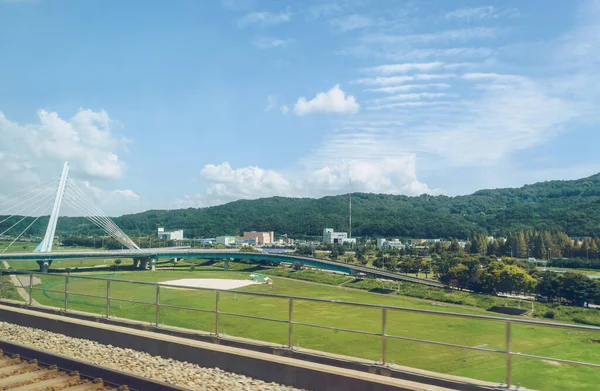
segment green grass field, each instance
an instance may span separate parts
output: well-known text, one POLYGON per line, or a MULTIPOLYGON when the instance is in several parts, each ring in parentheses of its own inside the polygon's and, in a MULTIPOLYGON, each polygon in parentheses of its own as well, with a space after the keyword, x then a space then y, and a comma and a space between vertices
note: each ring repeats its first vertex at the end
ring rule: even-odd
POLYGON ((587 275, 596 276, 600 276, 600 270, 590 269, 569 268, 563 267, 538 267, 538 269, 559 270, 564 271, 568 271, 582 273, 587 275))
MULTIPOLYGON (((297 296, 463 313, 482 314, 480 310, 447 306, 398 296, 380 295, 363 291, 281 278, 273 276, 273 285, 255 285, 221 294, 219 311, 288 320, 288 299, 242 295, 241 291, 297 296)), ((388 362, 496 382, 503 382, 505 356, 434 345, 388 339, 388 362)), ((504 323, 479 321, 408 312, 388 311, 387 334, 497 349, 504 349, 504 323)), ((513 351, 583 361, 600 362, 600 333, 574 331, 537 326, 513 325, 513 351)), ((513 359, 513 381, 529 388, 544 390, 595 390, 600 380, 600 370, 525 359, 513 359)), ((297 300, 294 304, 294 320, 338 328, 353 329, 377 333, 381 332, 382 310, 297 300)), ((294 326, 294 345, 302 347, 379 361, 381 357, 381 339, 377 337, 299 326, 294 326)), ((156 287, 113 281, 111 285, 111 315, 150 322, 155 322, 156 287), (148 305, 128 303, 117 298, 147 302, 148 305)), ((220 332, 227 335, 243 337, 286 345, 288 324, 240 318, 228 315, 220 315, 220 332)), ((248 272, 204 270, 198 266, 195 271, 181 270, 166 270, 151 272, 119 272, 102 274, 103 278, 155 282, 185 278, 217 278, 248 279, 248 272)), ((106 310, 104 300, 86 298, 76 293, 104 296, 107 291, 105 281, 79 279, 73 273, 69 286, 69 308, 104 314, 106 310)), ((213 332, 215 327, 215 314, 168 308, 161 308, 160 319, 162 324, 213 332)), ((180 290, 161 288, 161 303, 210 310, 215 309, 215 293, 210 291, 180 290)), ((34 298, 43 304, 61 307, 64 303, 64 278, 59 276, 43 275, 44 284, 36 287, 34 298), (43 292, 43 286, 58 292, 43 292)))

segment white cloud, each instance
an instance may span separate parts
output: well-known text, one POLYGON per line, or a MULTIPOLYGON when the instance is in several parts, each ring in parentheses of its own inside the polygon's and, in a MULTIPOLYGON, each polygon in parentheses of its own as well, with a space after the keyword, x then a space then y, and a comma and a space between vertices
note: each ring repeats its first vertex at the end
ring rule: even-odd
POLYGON ((497 36, 499 32, 497 28, 479 27, 465 29, 449 30, 434 33, 420 34, 398 35, 383 34, 371 35, 363 37, 363 42, 371 44, 387 44, 408 43, 412 45, 419 43, 446 42, 457 41, 466 41, 474 39, 484 39, 493 38, 497 36))
POLYGON ((261 49, 267 49, 281 47, 286 47, 292 40, 288 40, 274 37, 261 36, 263 37, 256 37, 252 42, 253 45, 261 49))
POLYGON ((177 207, 200 206, 211 206, 238 199, 252 199, 277 195, 286 195, 290 194, 290 189, 292 185, 279 173, 275 171, 262 169, 258 167, 252 166, 235 169, 226 161, 218 165, 208 164, 201 171, 201 178, 208 183, 206 190, 202 193, 187 195, 180 199, 174 201, 173 206, 177 207))
POLYGON ((286 115, 289 111, 289 107, 286 105, 282 105, 280 108, 280 109, 282 113, 282 114, 286 115))
POLYGON ((444 83, 429 83, 427 84, 411 84, 398 86, 388 87, 384 87, 365 89, 365 91, 370 92, 393 93, 406 92, 414 90, 434 88, 442 89, 446 89, 452 87, 448 84, 444 83))
POLYGON ((291 17, 291 12, 270 13, 272 12, 253 12, 246 15, 238 20, 238 27, 243 28, 252 25, 257 25, 263 27, 267 27, 272 26, 290 21, 291 17))
POLYGON ((396 64, 382 65, 365 69, 364 71, 371 73, 389 74, 398 73, 407 73, 411 71, 417 71, 426 72, 441 68, 444 66, 444 63, 437 61, 433 62, 423 63, 408 63, 396 64))
POLYGON ((39 124, 19 124, 11 121, 0 112, 0 150, 17 164, 41 171, 48 167, 52 167, 55 172, 59 172, 63 162, 67 160, 72 161, 73 171, 85 178, 93 178, 116 179, 122 177, 125 166, 119 159, 117 151, 124 148, 131 142, 123 137, 117 136, 113 131, 113 123, 106 112, 102 111, 98 112, 80 109, 69 121, 64 120, 55 112, 49 112, 42 110, 38 111, 39 124))
POLYGON ((384 159, 367 161, 352 160, 320 167, 316 169, 308 169, 289 175, 295 179, 286 179, 284 175, 272 170, 266 170, 256 167, 233 168, 226 162, 219 165, 206 165, 202 171, 201 177, 209 183, 204 192, 184 196, 172 204, 177 207, 200 206, 209 206, 223 203, 238 199, 253 199, 272 196, 317 197, 348 192, 350 179, 352 179, 352 192, 370 192, 412 195, 419 195, 424 193, 435 194, 439 190, 431 190, 426 184, 419 181, 416 174, 416 157, 413 153, 384 159))
POLYGON ((330 24, 340 32, 345 32, 363 28, 370 26, 372 24, 372 20, 368 17, 361 15, 353 14, 347 16, 336 18, 329 21, 330 24))
POLYGON ((0 111, 0 180, 1 186, 0 195, 9 193, 60 175, 64 161, 70 161, 70 177, 85 180, 114 180, 123 177, 126 165, 120 160, 118 153, 124 150, 131 141, 117 134, 114 121, 103 111, 97 112, 81 109, 69 120, 62 119, 56 112, 48 112, 42 109, 38 113, 39 123, 20 124, 10 120, 0 111))
POLYGON ((299 116, 315 113, 356 113, 359 109, 359 105, 354 97, 350 95, 346 96, 345 92, 341 89, 339 85, 335 85, 332 89, 327 92, 319 92, 313 100, 307 101, 305 97, 300 97, 294 106, 294 113, 299 116))
POLYGON ((367 110, 382 110, 389 109, 406 107, 410 107, 414 108, 416 107, 433 106, 450 105, 452 103, 448 101, 411 101, 407 102, 395 103, 385 104, 381 104, 367 107, 367 110))
POLYGON ((394 61, 423 61, 431 59, 439 60, 440 59, 461 59, 486 58, 494 55, 494 50, 486 47, 466 47, 444 48, 425 48, 399 47, 384 43, 383 45, 363 44, 351 47, 338 51, 337 54, 352 56, 362 58, 379 58, 394 61))
POLYGON ((443 79, 453 78, 457 75, 452 73, 448 73, 446 74, 418 74, 406 76, 391 76, 383 77, 367 78, 359 79, 352 81, 352 83, 368 85, 381 86, 386 86, 400 84, 411 81, 413 81, 443 79))
POLYGON ((379 104, 388 102, 403 101, 417 100, 424 99, 432 99, 448 97, 448 93, 439 93, 423 92, 421 93, 411 93, 399 94, 390 96, 383 98, 374 99, 367 102, 370 103, 379 104))
POLYGON ((277 100, 275 96, 271 95, 270 94, 267 98, 267 105, 264 110, 264 112, 268 112, 277 106, 277 100))
POLYGON ((485 6, 481 7, 471 7, 458 9, 447 13, 443 16, 447 19, 479 20, 492 19, 503 17, 514 17, 519 15, 519 11, 514 8, 509 8, 499 9, 493 6, 485 6))

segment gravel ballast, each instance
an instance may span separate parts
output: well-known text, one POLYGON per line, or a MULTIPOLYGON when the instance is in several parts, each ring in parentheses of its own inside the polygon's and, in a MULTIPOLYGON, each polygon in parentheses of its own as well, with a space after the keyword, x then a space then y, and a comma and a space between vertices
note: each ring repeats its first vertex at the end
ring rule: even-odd
POLYGON ((123 371, 164 382, 196 390, 235 390, 290 391, 299 390, 292 387, 253 379, 245 376, 226 372, 217 368, 204 368, 194 364, 155 356, 142 352, 97 343, 93 341, 71 337, 42 330, 0 322, 0 339, 11 342, 66 356, 72 357, 98 365, 123 371))

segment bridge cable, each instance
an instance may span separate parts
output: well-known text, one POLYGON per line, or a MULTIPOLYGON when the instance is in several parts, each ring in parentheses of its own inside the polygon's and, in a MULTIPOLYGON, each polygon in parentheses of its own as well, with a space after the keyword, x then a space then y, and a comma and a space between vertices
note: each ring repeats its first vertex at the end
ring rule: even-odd
MULTIPOLYGON (((91 215, 94 223, 104 230, 116 239, 122 244, 130 248, 131 244, 125 239, 128 239, 126 235, 118 230, 118 228, 113 223, 111 226, 105 217, 94 215, 95 211, 92 211, 91 215)), ((76 197, 78 195, 73 195, 69 193, 67 196, 73 198, 68 201, 78 203, 79 210, 86 214, 85 218, 91 219, 87 213, 90 213, 90 207, 85 204, 86 201, 76 197)))
POLYGON ((130 249, 139 249, 139 247, 100 209, 72 180, 68 180, 68 190, 72 190, 72 194, 68 192, 69 196, 83 204, 84 208, 79 205, 80 208, 87 213, 90 211, 96 214, 96 217, 102 225, 100 226, 112 236, 116 235, 115 239, 130 249))
MULTIPOLYGON (((24 216, 17 222, 10 227, 1 233, 0 232, 0 236, 4 235, 5 233, 9 231, 14 227, 20 223, 28 217, 32 217, 28 214, 24 216)), ((41 201, 49 202, 47 201, 51 200, 50 201, 54 198, 54 194, 51 194, 50 197, 45 197, 47 198, 41 201)), ((37 202, 31 205, 32 206, 37 205, 41 202, 38 201, 37 202)), ((36 213, 39 208, 35 210, 36 213)))
MULTIPOLYGON (((5 253, 8 249, 13 244, 34 224, 42 215, 40 214, 11 242, 1 253, 5 253)), ((49 207, 53 201, 53 198, 51 198, 42 206, 48 208, 49 207)))
POLYGON ((91 206, 92 210, 96 212, 100 219, 104 221, 108 226, 113 228, 123 240, 127 242, 126 246, 131 249, 131 248, 140 250, 135 242, 130 238, 113 222, 111 218, 106 215, 83 191, 79 188, 75 182, 70 181, 71 188, 75 191, 75 195, 79 195, 79 197, 83 198, 84 204, 91 206))
POLYGON ((72 207, 78 211, 84 213, 84 217, 103 230, 122 244, 124 245, 127 244, 121 241, 119 236, 113 228, 107 227, 105 222, 104 222, 94 215, 89 215, 90 212, 83 207, 80 203, 80 201, 74 198, 70 195, 68 195, 64 198, 68 205, 72 207))
POLYGON ((82 206, 80 201, 74 198, 70 195, 66 195, 65 200, 69 205, 76 209, 80 212, 84 213, 84 217, 102 229, 106 232, 112 237, 118 240, 118 236, 116 232, 113 228, 107 226, 106 223, 93 214, 90 215, 88 210, 82 206))
MULTIPOLYGON (((7 209, 6 209, 5 213, 10 211, 11 215, 7 217, 0 221, 0 224, 10 219, 11 218, 19 215, 19 212, 23 210, 23 208, 19 209, 16 211, 12 211, 12 209, 16 208, 24 204, 30 205, 29 202, 42 194, 43 197, 43 193, 33 193, 33 195, 31 196, 26 195, 24 196, 28 198, 25 198, 20 202, 14 205, 7 209)), ((52 188, 48 188, 48 189, 43 190, 44 193, 48 193, 48 192, 53 190, 52 188)), ((40 192, 42 192, 43 191, 41 189, 40 192)))
MULTIPOLYGON (((20 193, 24 192, 25 190, 29 190, 29 194, 34 189, 43 185, 47 185, 51 184, 58 183, 59 179, 60 178, 55 178, 40 182, 35 184, 6 195, 5 197, 11 197, 15 196, 20 193)), ((0 202, 0 207, 1 207, 5 204, 9 203, 13 201, 13 199, 7 199, 6 201, 0 202)))

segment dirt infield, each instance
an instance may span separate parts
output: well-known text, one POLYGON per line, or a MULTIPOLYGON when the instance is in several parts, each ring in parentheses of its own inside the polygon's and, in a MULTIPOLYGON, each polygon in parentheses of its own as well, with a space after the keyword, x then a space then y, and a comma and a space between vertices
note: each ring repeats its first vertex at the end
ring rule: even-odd
POLYGON ((210 279, 183 279, 166 281, 159 283, 166 285, 175 285, 179 287, 193 287, 215 289, 222 289, 226 290, 239 288, 244 287, 250 285, 256 284, 256 282, 251 280, 244 280, 222 279, 210 279))

